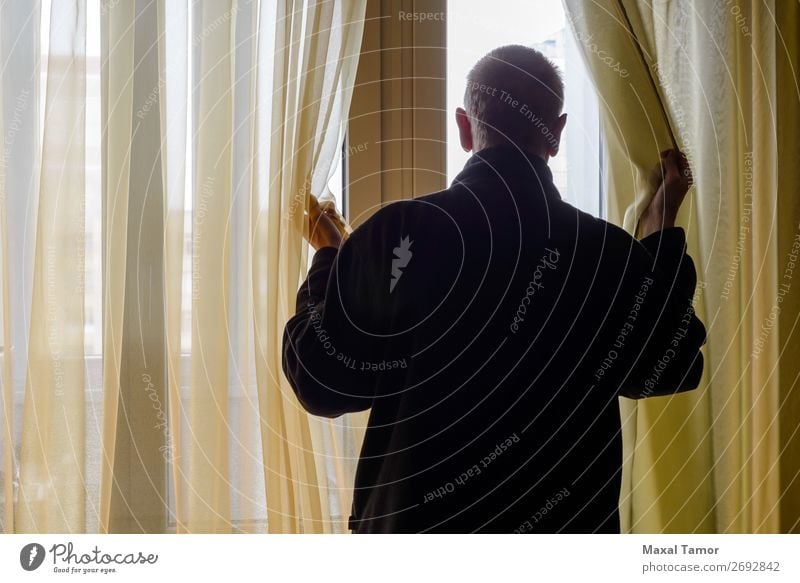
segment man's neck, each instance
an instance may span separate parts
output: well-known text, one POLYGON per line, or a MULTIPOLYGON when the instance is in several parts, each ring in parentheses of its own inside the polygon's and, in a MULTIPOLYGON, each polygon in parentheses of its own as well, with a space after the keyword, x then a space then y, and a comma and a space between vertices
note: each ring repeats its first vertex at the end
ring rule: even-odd
MULTIPOLYGON (((542 159, 547 163, 549 163, 549 154, 546 148, 532 146, 530 147, 519 148, 529 155, 534 155, 542 159)), ((485 149, 502 145, 515 145, 511 143, 513 142, 504 141, 500 142, 493 142, 473 148, 473 153, 478 153, 485 149)))

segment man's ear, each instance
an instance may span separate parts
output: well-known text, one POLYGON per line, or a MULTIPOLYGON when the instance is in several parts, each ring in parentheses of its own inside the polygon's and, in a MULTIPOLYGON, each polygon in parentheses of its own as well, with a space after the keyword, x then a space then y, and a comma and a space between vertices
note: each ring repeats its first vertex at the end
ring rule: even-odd
POLYGON ((473 137, 471 128, 469 118, 466 112, 463 108, 459 107, 455 111, 456 123, 458 127, 461 146, 465 152, 470 152, 473 148, 473 137))
POLYGON ((553 139, 548 141, 546 145, 548 155, 552 157, 558 154, 562 133, 567 121, 567 114, 565 113, 559 116, 551 129, 553 139))

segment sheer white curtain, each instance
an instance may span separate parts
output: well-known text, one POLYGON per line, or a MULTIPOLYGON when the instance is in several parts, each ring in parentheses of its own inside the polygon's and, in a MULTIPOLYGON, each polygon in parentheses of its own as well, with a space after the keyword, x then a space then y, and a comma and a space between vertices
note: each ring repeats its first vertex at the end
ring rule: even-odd
POLYGON ((365 416, 350 416, 334 421, 311 418, 300 407, 280 372, 281 328, 294 309, 294 295, 307 267, 303 217, 312 193, 323 193, 340 148, 360 48, 365 0, 310 2, 286 0, 129 1, 67 0, 52 3, 4 2, 0 8, 3 155, 0 179, 0 229, 2 316, 2 525, 5 532, 344 532, 365 416))
POLYGON ((0 188, 2 210, 3 298, 3 526, 7 532, 40 530, 79 532, 85 530, 91 501, 84 495, 86 483, 92 481, 85 445, 90 406, 87 390, 84 338, 86 137, 85 132, 85 94, 87 78, 86 41, 86 4, 78 0, 58 3, 44 14, 37 4, 5 3, 0 16, 3 60, 3 179, 0 188), (11 61, 16 59, 28 69, 24 72, 11 61))
POLYGON ((38 198, 38 149, 41 143, 39 62, 40 54, 40 12, 34 4, 5 2, 0 7, 0 75, 2 81, 0 119, 0 235, 0 248, 2 252, 2 331, 2 417, 3 425, 0 473, 2 480, 0 515, 4 532, 13 532, 15 501, 19 491, 19 459, 21 440, 21 423, 27 364, 27 342, 30 319, 30 293, 33 271, 36 210, 38 198))

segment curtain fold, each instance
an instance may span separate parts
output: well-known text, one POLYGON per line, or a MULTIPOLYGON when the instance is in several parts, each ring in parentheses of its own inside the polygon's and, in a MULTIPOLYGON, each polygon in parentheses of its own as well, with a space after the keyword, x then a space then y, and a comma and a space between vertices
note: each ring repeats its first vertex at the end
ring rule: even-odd
POLYGON ((134 69, 134 48, 135 2, 111 4, 103 4, 101 34, 102 72, 101 93, 104 131, 102 149, 105 184, 103 244, 104 265, 103 300, 103 385, 104 403, 103 426, 103 457, 100 499, 100 530, 108 533, 111 529, 112 497, 120 394, 124 304, 125 300, 127 237, 130 177, 131 148, 118 148, 116 144, 131 144, 132 134, 133 78, 128 72, 134 69))
POLYGON ((195 129, 194 214, 192 241, 192 338, 191 380, 192 394, 189 412, 189 444, 185 452, 189 457, 188 479, 191 485, 187 492, 188 528, 194 532, 227 532, 231 526, 230 501, 228 403, 228 348, 230 325, 228 317, 231 184, 231 139, 233 118, 232 63, 232 23, 234 19, 235 2, 199 2, 198 66, 201 74, 195 85, 198 123, 195 129))
POLYGON ((791 357, 800 353, 800 335, 797 331, 800 314, 800 299, 796 290, 787 297, 792 287, 786 276, 792 274, 800 254, 800 200, 797 191, 800 180, 800 141, 795 130, 800 124, 800 81, 797 74, 800 69, 800 4, 781 2, 776 6, 774 17, 777 27, 776 49, 777 67, 777 92, 776 107, 777 131, 778 217, 792 218, 778 221, 778 248, 783 274, 778 294, 782 300, 778 326, 781 363, 778 371, 780 392, 779 416, 780 434, 780 510, 781 532, 800 533, 800 461, 800 401, 797 388, 800 377, 800 359, 791 357))
MULTIPOLYGON (((3 277, 0 283, 0 329, 0 344, 3 348, 0 354, 0 374, 2 378, 2 387, 0 387, 0 414, 2 418, 2 448, 0 452, 1 468, 0 473, 3 503, 0 509, 0 519, 5 533, 13 532, 13 521, 6 518, 13 516, 13 481, 6 477, 14 474, 13 428, 13 409, 12 364, 6 349, 11 338, 10 325, 10 312, 9 287, 7 278, 3 277)), ((0 269, 4 275, 9 273, 9 238, 8 231, 7 176, 6 172, 7 158, 4 143, 0 158, 2 164, 2 172, 0 176, 0 269)), ((0 136, 5 136, 4 114, 0 113, 0 136)), ((4 112, 4 92, 0 90, 0 112, 4 112)), ((0 47, 3 47, 4 33, 0 26, 0 47)), ((1 56, 5 51, 0 51, 1 56)))
POLYGON ((625 459, 621 505, 623 527, 632 532, 777 532, 797 527, 797 506, 781 499, 798 476, 798 464, 785 456, 787 446, 797 448, 795 434, 781 433, 781 422, 797 427, 797 398, 792 391, 798 368, 785 357, 786 347, 798 344, 793 330, 799 306, 796 290, 790 294, 791 234, 798 228, 798 206, 788 203, 796 176, 784 161, 797 152, 797 137, 779 133, 782 124, 798 118, 797 86, 786 92, 778 63, 795 60, 800 42, 791 32, 797 21, 796 8, 775 1, 714 3, 608 0, 588 3, 565 0, 570 22, 601 97, 606 142, 609 219, 632 232, 651 192, 647 177, 660 152, 675 143, 688 155, 696 183, 678 215, 699 274, 694 306, 707 327, 706 368, 698 390, 670 397, 621 403, 625 459), (784 104, 780 125, 775 102, 784 104), (616 72, 606 64, 612 61, 620 64, 616 72))
POLYGON ((30 290, 32 283, 38 197, 40 146, 40 73, 46 69, 46 60, 41 64, 40 38, 39 34, 41 15, 38 5, 5 2, 0 7, 0 90, 2 138, 0 154, 0 205, 5 216, 0 243, 3 247, 2 280, 3 299, 2 324, 2 415, 3 423, 0 476, 3 502, 0 506, 0 520, 4 532, 15 532, 14 514, 19 492, 19 459, 27 364, 27 340, 29 333, 31 306, 30 290))
POLYGON ((23 419, 18 502, 14 520, 16 532, 82 532, 85 528, 85 460, 84 295, 84 164, 86 72, 86 6, 83 0, 56 2, 51 10, 40 177, 28 360, 23 419))
MULTIPOLYGON (((14 484, 12 480, 7 478, 13 475, 15 470, 13 443, 13 426, 14 422, 12 376, 12 363, 6 348, 10 343, 11 338, 10 323, 10 309, 9 286, 7 277, 3 277, 0 287, 0 326, 2 353, 0 352, 2 384, 0 391, 0 414, 2 418, 2 452, 0 450, 2 491, 3 504, 0 510, 0 522, 3 526, 2 530, 6 533, 13 532, 13 514, 14 484)), ((4 275, 9 273, 9 267, 8 200, 8 183, 6 167, 8 159, 4 142, 0 158, 2 165, 0 176, 0 269, 4 275)), ((4 113, 0 113, 0 136, 5 136, 4 113)), ((4 112, 4 92, 0 90, 0 112, 4 112)), ((0 47, 3 47, 4 32, 0 26, 0 47)), ((6 51, 0 50, 0 56, 6 51)))

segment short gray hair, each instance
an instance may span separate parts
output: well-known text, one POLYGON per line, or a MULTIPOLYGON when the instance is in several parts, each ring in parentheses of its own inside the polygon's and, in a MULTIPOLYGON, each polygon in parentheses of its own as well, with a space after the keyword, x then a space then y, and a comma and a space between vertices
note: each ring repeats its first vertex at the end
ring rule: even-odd
POLYGON ((548 128, 559 116, 563 107, 563 82, 559 70, 550 60, 537 50, 520 45, 508 45, 494 49, 478 61, 467 76, 467 85, 464 97, 464 107, 470 119, 474 137, 485 145, 510 141, 523 148, 555 139, 548 128))

